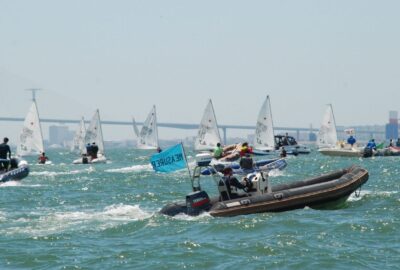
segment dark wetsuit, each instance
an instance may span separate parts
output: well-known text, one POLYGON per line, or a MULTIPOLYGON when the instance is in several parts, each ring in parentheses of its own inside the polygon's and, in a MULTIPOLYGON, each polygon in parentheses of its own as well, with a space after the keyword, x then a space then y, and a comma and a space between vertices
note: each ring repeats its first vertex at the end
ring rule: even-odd
POLYGON ((91 148, 91 153, 92 159, 93 159, 97 158, 97 154, 99 150, 99 149, 97 145, 92 145, 91 148))
POLYGON ((4 159, 4 161, 0 161, 0 169, 7 169, 8 167, 9 161, 5 160, 6 158, 7 160, 7 155, 8 153, 10 158, 11 156, 11 151, 9 145, 8 145, 5 143, 1 143, 0 146, 0 159, 4 159))
MULTIPOLYGON (((246 187, 246 186, 240 183, 236 177, 228 176, 224 176, 223 179, 227 188, 229 195, 230 198, 233 199, 238 197, 239 196, 235 193, 232 193, 232 187, 235 187, 239 189, 245 189, 246 187)), ((225 198, 224 199, 225 201, 225 198)))
POLYGON ((242 157, 240 161, 240 167, 243 169, 248 170, 252 170, 253 168, 253 159, 250 157, 245 156, 247 157, 242 157))

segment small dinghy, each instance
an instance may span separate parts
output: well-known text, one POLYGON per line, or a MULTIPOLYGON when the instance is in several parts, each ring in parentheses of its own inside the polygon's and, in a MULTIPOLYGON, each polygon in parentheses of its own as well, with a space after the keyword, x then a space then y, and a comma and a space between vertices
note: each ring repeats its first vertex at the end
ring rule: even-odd
POLYGON ((4 182, 21 180, 27 176, 28 176, 29 172, 29 168, 28 164, 25 160, 21 160, 21 161, 15 158, 10 159, 12 160, 6 160, 0 159, 0 161, 6 162, 9 163, 9 169, 6 171, 0 171, 0 183, 4 183, 4 182))
POLYGON ((192 179, 192 184, 193 192, 188 194, 185 201, 178 202, 169 204, 162 208, 160 213, 171 216, 179 214, 198 215, 203 212, 207 212, 214 216, 232 216, 258 213, 283 211, 303 208, 307 206, 316 209, 332 209, 340 207, 347 198, 367 181, 369 176, 368 171, 358 166, 354 166, 319 176, 286 184, 270 185, 267 173, 259 172, 245 178, 251 178, 251 184, 247 186, 246 191, 238 190, 227 184, 224 178, 219 174, 215 175, 214 179, 218 187, 219 195, 212 198, 201 188, 200 184, 201 166, 197 166, 194 171, 192 179))

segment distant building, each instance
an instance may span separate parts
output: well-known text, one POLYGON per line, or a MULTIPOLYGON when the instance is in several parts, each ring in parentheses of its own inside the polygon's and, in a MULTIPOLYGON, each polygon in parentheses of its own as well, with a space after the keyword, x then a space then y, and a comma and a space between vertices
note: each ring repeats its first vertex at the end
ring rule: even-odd
POLYGON ((60 145, 64 146, 68 144, 69 142, 73 140, 74 132, 69 130, 67 126, 56 126, 52 125, 54 126, 49 126, 49 144, 52 145, 60 145))
POLYGON ((386 124, 385 135, 386 133, 386 139, 395 139, 399 137, 398 134, 398 112, 396 111, 389 111, 389 122, 390 123, 386 124))

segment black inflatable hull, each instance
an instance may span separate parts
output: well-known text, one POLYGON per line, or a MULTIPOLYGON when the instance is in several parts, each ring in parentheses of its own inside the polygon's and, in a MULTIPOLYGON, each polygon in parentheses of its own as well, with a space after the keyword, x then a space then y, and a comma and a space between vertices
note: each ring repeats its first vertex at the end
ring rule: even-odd
MULTIPOLYGON (((323 208, 330 205, 334 208, 336 202, 342 204, 350 195, 364 184, 369 179, 368 171, 358 166, 348 168, 306 180, 298 181, 288 184, 281 184, 272 187, 272 192, 263 195, 243 197, 237 199, 225 201, 221 201, 217 198, 211 198, 210 207, 206 210, 213 216, 232 216, 268 212, 274 212, 291 210, 303 208, 307 206, 313 208, 323 208)), ((159 212, 166 215, 187 214, 187 209, 184 201, 167 205, 159 212)))
POLYGON ((29 167, 27 166, 22 166, 17 168, 6 172, 0 173, 0 183, 2 183, 10 181, 16 181, 21 180, 29 175, 29 167))

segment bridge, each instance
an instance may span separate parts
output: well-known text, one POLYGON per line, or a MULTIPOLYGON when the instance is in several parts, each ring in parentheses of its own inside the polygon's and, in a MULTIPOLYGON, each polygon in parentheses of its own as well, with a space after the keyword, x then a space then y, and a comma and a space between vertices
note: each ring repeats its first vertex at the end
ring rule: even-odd
MULTIPOLYGON (((301 132, 318 132, 318 129, 314 128, 288 127, 274 127, 274 131, 287 132, 296 132, 296 138, 298 139, 301 132)), ((172 128, 189 130, 190 129, 195 129, 195 130, 199 128, 199 124, 170 123, 163 122, 165 123, 157 123, 158 127, 172 128)), ((227 140, 227 129, 240 129, 255 130, 255 126, 243 125, 224 125, 218 124, 219 128, 223 130, 223 139, 225 144, 227 140)), ((72 124, 77 124, 81 121, 79 120, 59 119, 47 118, 40 119, 41 123, 72 124)), ((103 125, 108 125, 131 126, 133 122, 125 121, 118 121, 102 120, 101 123, 103 125)), ((368 134, 372 137, 376 134, 386 134, 382 131, 370 130, 357 130, 356 133, 359 134, 368 134)), ((0 117, 0 121, 23 122, 25 118, 15 117, 0 117)), ((344 132, 344 128, 338 128, 337 132, 344 132)), ((136 122, 137 125, 143 125, 143 122, 136 122)), ((84 122, 88 123, 91 122, 87 120, 84 122)))

